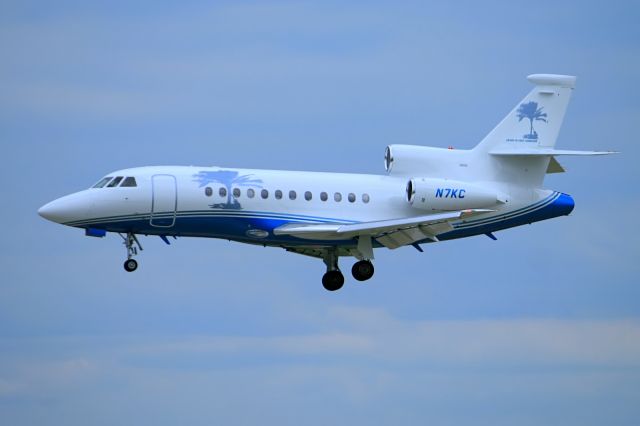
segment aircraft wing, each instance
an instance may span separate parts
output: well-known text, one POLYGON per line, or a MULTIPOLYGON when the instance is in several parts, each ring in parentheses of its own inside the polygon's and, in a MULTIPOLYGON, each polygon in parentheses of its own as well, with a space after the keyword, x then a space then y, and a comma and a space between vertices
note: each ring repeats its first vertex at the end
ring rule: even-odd
POLYGON ((328 239, 343 240, 361 236, 370 236, 384 246, 388 248, 393 249, 427 239, 438 241, 437 235, 452 230, 451 221, 483 213, 491 212, 493 210, 481 209, 456 211, 388 220, 365 222, 350 224, 333 223, 325 224, 286 224, 274 229, 274 235, 288 235, 304 239, 328 239))

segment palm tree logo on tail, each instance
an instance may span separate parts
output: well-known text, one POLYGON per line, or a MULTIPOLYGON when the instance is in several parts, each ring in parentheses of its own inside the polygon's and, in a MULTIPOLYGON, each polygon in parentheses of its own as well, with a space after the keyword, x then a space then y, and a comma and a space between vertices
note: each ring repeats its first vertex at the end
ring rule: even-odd
POLYGON ((255 175, 239 175, 239 171, 229 170, 219 170, 217 171, 202 171, 193 175, 193 180, 198 183, 200 188, 212 183, 219 183, 224 185, 226 189, 226 203, 221 203, 211 204, 210 208, 231 209, 242 209, 241 205, 232 193, 232 187, 256 187, 261 188, 262 180, 252 177, 255 175))
POLYGON ((538 103, 532 101, 530 102, 521 104, 516 112, 518 117, 519 122, 526 118, 530 121, 530 133, 523 136, 525 140, 535 141, 538 139, 538 135, 533 126, 533 121, 540 121, 547 122, 547 113, 542 112, 544 107, 538 108, 538 103))

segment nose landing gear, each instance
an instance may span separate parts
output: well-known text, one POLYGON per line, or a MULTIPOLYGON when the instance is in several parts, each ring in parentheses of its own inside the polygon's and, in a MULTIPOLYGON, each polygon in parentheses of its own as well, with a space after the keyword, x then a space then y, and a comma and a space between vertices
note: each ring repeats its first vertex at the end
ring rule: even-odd
POLYGON ((124 269, 128 272, 132 272, 136 270, 138 266, 138 265, 137 261, 134 259, 129 259, 124 262, 124 269))
POLYGON ((126 236, 120 233, 119 234, 124 240, 123 244, 124 244, 127 250, 127 259, 124 263, 124 269, 128 272, 132 272, 136 270, 138 266, 137 261, 132 257, 138 254, 138 248, 141 252, 143 249, 137 238, 133 232, 127 232, 126 236))

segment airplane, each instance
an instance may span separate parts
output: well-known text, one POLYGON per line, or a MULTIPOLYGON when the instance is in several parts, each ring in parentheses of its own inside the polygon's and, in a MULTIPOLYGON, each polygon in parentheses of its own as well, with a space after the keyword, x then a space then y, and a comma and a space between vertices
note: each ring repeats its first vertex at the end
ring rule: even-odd
POLYGON ((385 148, 384 163, 386 174, 381 175, 245 169, 221 167, 159 166, 132 168, 109 173, 90 188, 54 200, 38 209, 39 215, 53 222, 84 229, 87 236, 104 237, 107 232, 119 233, 128 252, 123 268, 130 273, 139 267, 135 257, 142 248, 138 235, 158 236, 168 245, 170 237, 208 237, 281 248, 287 251, 321 259, 327 267, 321 282, 327 291, 336 291, 344 285, 344 277, 338 262, 340 257, 354 257, 352 276, 359 281, 366 281, 374 275, 374 249, 385 247, 389 249, 411 246, 423 253, 423 244, 481 235, 495 239, 496 231, 570 214, 575 207, 571 195, 542 188, 545 174, 565 172, 556 157, 565 155, 588 156, 610 154, 614 152, 558 150, 554 147, 576 80, 574 75, 534 74, 527 77, 534 87, 479 144, 468 150, 411 145, 390 145, 385 148))

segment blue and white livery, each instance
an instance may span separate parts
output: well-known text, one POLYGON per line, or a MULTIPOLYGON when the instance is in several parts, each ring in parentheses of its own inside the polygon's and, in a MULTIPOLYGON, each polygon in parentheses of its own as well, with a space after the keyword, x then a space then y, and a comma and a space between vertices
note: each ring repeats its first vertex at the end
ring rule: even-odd
POLYGON ((121 234, 127 250, 126 271, 137 269, 135 257, 141 247, 137 235, 158 235, 167 243, 174 237, 210 237, 283 248, 288 251, 321 258, 327 267, 322 281, 325 288, 332 291, 341 288, 345 280, 338 264, 339 257, 357 258, 351 272, 356 280, 363 281, 373 276, 374 248, 412 246, 421 252, 423 244, 484 234, 495 240, 494 231, 570 214, 575 203, 569 195, 541 188, 546 173, 565 172, 555 157, 563 155, 599 155, 611 152, 555 150, 555 144, 575 82, 574 76, 535 74, 527 78, 536 87, 472 150, 456 150, 421 146, 389 145, 385 153, 386 175, 374 175, 242 169, 221 167, 162 166, 133 168, 110 173, 91 188, 57 199, 39 209, 38 214, 51 221, 84 229, 87 236, 103 237, 108 231, 121 234))

